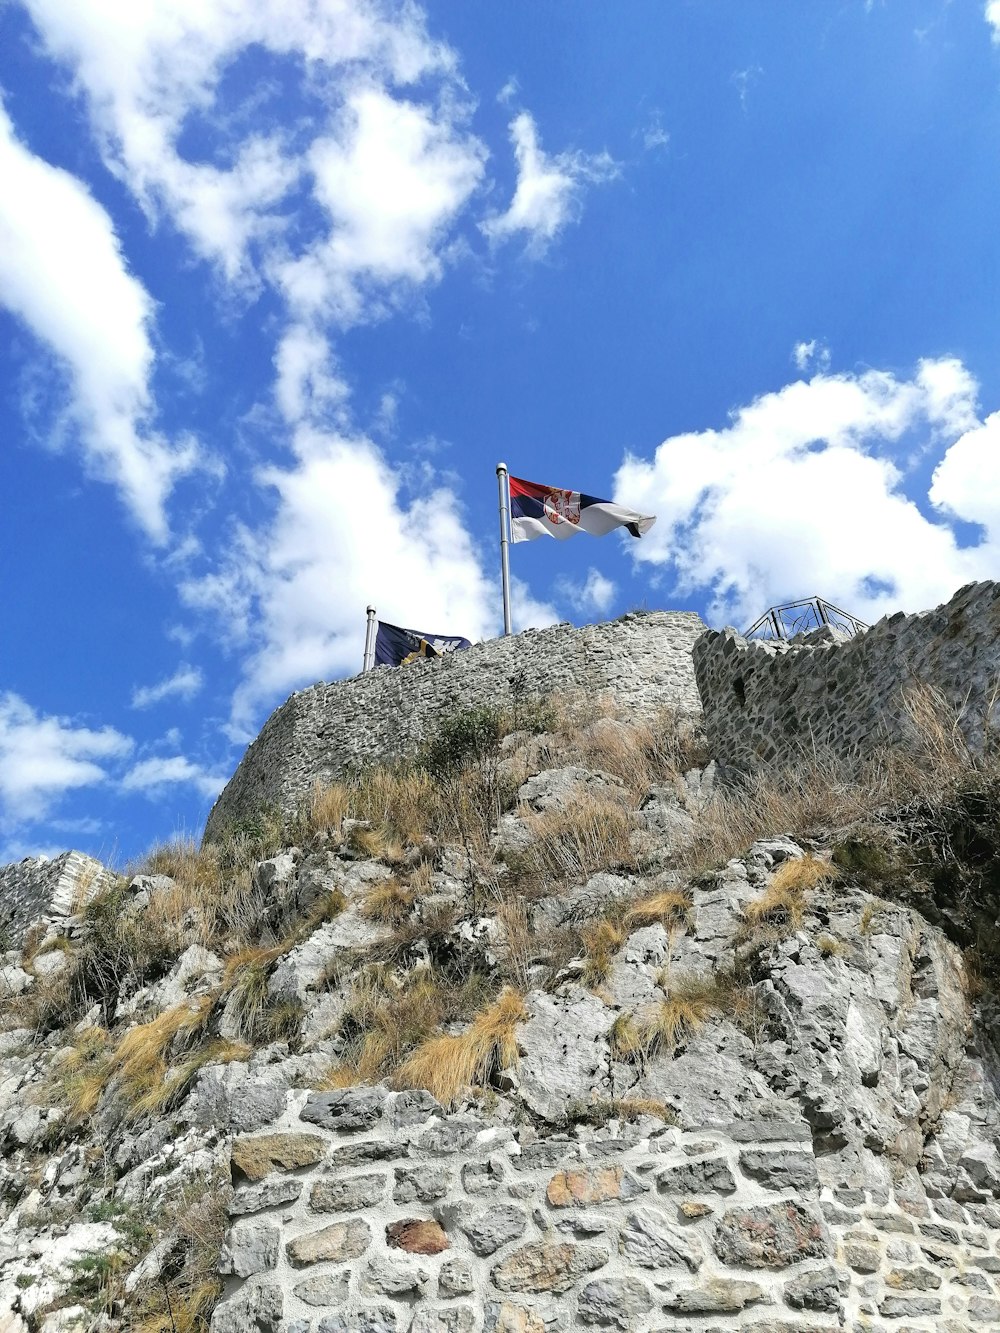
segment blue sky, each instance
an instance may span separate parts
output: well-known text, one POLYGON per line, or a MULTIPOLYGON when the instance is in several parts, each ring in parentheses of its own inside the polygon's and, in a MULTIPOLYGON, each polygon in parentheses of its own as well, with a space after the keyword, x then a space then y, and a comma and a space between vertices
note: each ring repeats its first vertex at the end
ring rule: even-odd
POLYGON ((10 0, 0 6, 0 476, 4 628, 0 688, 0 861, 74 845, 121 863, 162 838, 198 833, 214 796, 271 710, 297 687, 354 673, 361 659, 366 603, 394 622, 477 639, 499 632, 495 465, 503 457, 516 475, 617 499, 659 519, 649 536, 530 543, 512 551, 517 624, 599 620, 637 606, 698 609, 710 623, 746 625, 773 601, 820 593, 865 618, 935 605, 968 580, 996 576, 1000 546, 1000 237, 1000 0, 842 0, 809 6, 740 0, 551 1, 543 6, 448 0, 421 6, 351 0, 10 0))

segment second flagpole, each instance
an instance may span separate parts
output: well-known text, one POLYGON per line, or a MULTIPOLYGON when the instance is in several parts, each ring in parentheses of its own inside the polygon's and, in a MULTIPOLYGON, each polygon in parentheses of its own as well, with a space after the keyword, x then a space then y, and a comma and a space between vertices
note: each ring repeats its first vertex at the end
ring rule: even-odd
POLYGON ((509 557, 508 545, 509 539, 510 508, 508 471, 505 462, 499 462, 496 468, 499 492, 499 509, 501 564, 504 625, 504 634, 509 636, 512 632, 510 598, 509 557))

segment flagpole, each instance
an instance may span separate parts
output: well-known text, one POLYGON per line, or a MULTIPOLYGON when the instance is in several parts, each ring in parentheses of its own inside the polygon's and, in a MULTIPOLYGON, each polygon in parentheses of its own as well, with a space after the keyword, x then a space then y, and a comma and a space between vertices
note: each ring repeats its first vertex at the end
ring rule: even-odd
POLYGON ((376 625, 376 607, 369 604, 367 608, 367 617, 363 669, 363 673, 374 668, 374 660, 376 625))
POLYGON ((512 634, 510 595, 508 536, 510 516, 509 481, 507 466, 504 462, 499 462, 496 468, 499 492, 499 518, 504 627, 504 635, 512 634))

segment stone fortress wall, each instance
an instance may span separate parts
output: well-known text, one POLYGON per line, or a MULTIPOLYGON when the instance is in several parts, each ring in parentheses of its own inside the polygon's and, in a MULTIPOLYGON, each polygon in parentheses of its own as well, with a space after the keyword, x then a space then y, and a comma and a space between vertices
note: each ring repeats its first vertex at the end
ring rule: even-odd
POLYGON ((929 686, 960 714, 963 731, 974 746, 981 740, 1000 678, 1000 583, 984 582, 964 586, 945 605, 916 615, 892 614, 853 639, 840 640, 827 629, 817 630, 799 643, 747 640, 731 628, 704 633, 694 647, 694 665, 710 749, 718 762, 744 771, 793 762, 804 753, 863 754, 881 744, 904 742, 912 725, 904 702, 907 689, 929 686))
POLYGON ((618 707, 638 715, 652 715, 665 704, 697 712, 699 704, 692 663, 692 646, 706 627, 694 612, 631 612, 614 621, 577 628, 565 624, 487 641, 461 652, 399 668, 379 668, 347 680, 319 684, 294 694, 272 714, 212 809, 206 827, 206 840, 217 838, 233 823, 264 807, 294 808, 318 781, 336 778, 362 762, 393 760, 415 752, 444 716, 457 710, 512 701, 512 678, 528 698, 543 698, 555 693, 611 696, 618 707))

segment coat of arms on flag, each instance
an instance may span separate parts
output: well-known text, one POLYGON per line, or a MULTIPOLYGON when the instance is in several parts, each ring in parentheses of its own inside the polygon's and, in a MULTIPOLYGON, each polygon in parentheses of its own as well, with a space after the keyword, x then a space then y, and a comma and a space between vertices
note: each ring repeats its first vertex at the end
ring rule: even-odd
POLYGON ((598 536, 604 535, 618 527, 623 527, 635 537, 640 537, 649 530, 655 521, 655 516, 645 516, 615 503, 582 493, 535 483, 509 476, 511 538, 513 542, 529 541, 544 535, 564 540, 582 531, 598 536))
POLYGON ((379 621, 375 644, 374 665, 401 666, 422 659, 442 656, 447 653, 471 647, 471 642, 464 637, 434 635, 400 627, 379 621))

